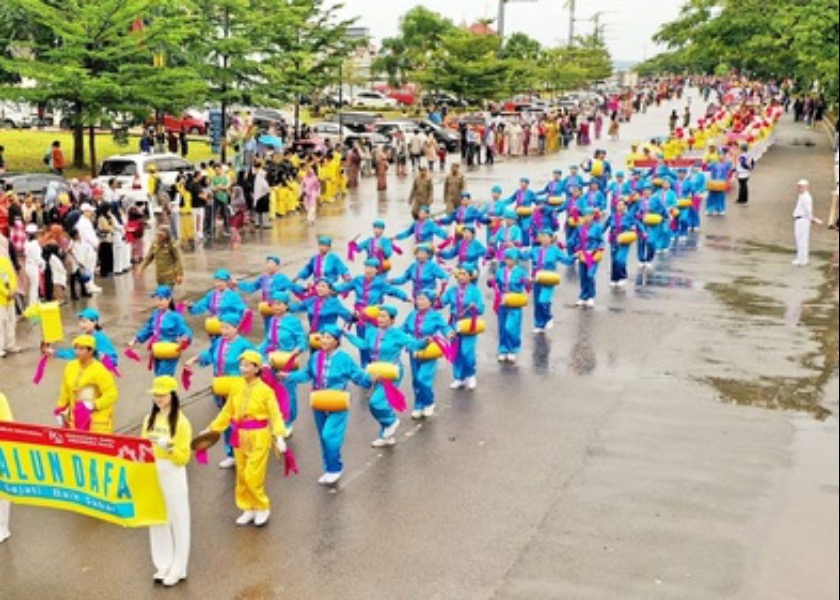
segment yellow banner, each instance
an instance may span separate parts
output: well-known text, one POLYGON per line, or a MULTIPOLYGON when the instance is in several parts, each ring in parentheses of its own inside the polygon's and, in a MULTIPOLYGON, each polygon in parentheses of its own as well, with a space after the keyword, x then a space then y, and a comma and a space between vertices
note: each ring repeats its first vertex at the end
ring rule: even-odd
POLYGON ((0 422, 0 497, 16 503, 68 510, 127 527, 139 527, 166 522, 166 509, 157 476, 153 450, 149 441, 130 437, 89 433, 16 422, 0 422))

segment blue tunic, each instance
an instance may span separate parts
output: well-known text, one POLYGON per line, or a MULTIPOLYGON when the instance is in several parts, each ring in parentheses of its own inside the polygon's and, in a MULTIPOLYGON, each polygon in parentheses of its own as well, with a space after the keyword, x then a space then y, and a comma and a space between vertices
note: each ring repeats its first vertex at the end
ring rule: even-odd
POLYGON ((315 280, 324 279, 334 284, 339 278, 345 278, 349 276, 349 269, 339 256, 333 252, 328 252, 326 255, 318 254, 310 258, 304 266, 295 277, 295 281, 304 281, 310 278, 315 280))
POLYGON ((428 260, 424 262, 414 261, 403 274, 390 280, 389 283, 393 285, 402 285, 411 280, 412 283, 413 296, 426 289, 436 289, 438 280, 446 281, 449 276, 436 262, 428 260))

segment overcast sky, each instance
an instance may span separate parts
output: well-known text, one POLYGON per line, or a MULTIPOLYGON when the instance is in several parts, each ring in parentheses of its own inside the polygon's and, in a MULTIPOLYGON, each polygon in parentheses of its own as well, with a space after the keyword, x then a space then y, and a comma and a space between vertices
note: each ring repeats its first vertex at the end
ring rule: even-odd
MULTIPOLYGON (((590 19, 595 12, 602 11, 601 20, 606 26, 605 34, 613 59, 639 61, 654 55, 658 50, 650 39, 662 24, 676 18, 683 0, 577 0, 576 33, 590 33, 594 27, 590 19)), ((343 0, 345 16, 359 16, 358 25, 369 28, 372 36, 377 41, 397 34, 399 18, 413 6, 422 5, 451 19, 457 24, 465 23, 470 24, 480 18, 496 18, 498 11, 498 0, 343 0)), ((564 0, 538 0, 534 1, 510 0, 506 6, 505 33, 524 32, 545 45, 553 46, 565 44, 568 36, 569 13, 564 0)))

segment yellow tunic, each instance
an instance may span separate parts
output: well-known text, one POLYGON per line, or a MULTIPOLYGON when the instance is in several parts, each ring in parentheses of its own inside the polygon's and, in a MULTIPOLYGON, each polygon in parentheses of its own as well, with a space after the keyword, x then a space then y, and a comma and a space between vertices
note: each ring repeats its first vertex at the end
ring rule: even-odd
POLYGON ((284 438, 286 429, 273 390, 259 379, 249 383, 243 378, 238 378, 233 384, 224 406, 208 428, 212 431, 222 432, 228 428, 231 422, 258 421, 268 421, 267 426, 259 429, 240 429, 238 433, 239 437, 239 447, 234 449, 236 468, 235 500, 239 510, 269 510, 270 501, 265 491, 265 480, 274 438, 284 438))
POLYGON ((168 416, 160 412, 156 415, 153 426, 149 430, 149 415, 144 420, 141 435, 143 439, 155 440, 164 437, 171 438, 172 444, 169 450, 163 448, 153 443, 154 455, 156 459, 167 459, 177 466, 184 466, 189 462, 191 455, 190 445, 192 437, 192 428, 189 421, 182 411, 179 411, 175 433, 170 430, 168 416))
POLYGON ((17 276, 14 267, 9 258, 2 256, 0 259, 0 307, 4 307, 8 306, 14 302, 14 295, 18 286, 17 276))
POLYGON ((91 419, 91 431, 98 433, 113 433, 113 417, 114 407, 119 397, 119 392, 113 375, 100 361, 94 360, 84 369, 76 358, 69 362, 65 368, 60 394, 56 407, 66 410, 66 415, 71 428, 75 427, 73 412, 79 395, 79 391, 88 386, 94 388, 94 409, 91 419))
POLYGON ((13 417, 12 412, 7 399, 4 394, 0 393, 0 421, 12 421, 13 417))

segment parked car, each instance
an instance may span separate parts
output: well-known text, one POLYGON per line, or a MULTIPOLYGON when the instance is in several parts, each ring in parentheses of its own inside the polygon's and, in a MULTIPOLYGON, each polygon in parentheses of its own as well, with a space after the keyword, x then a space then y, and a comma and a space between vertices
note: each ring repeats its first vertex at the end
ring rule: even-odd
POLYGON ((389 138, 379 133, 365 131, 359 132, 343 125, 340 128, 338 122, 328 122, 313 123, 310 127, 311 132, 318 138, 325 140, 329 140, 333 144, 341 142, 351 144, 358 140, 367 141, 374 145, 384 145, 389 142, 389 138))
POLYGON ((422 103, 424 106, 431 105, 440 105, 445 104, 451 107, 464 107, 468 106, 467 101, 458 98, 449 93, 439 93, 435 94, 428 94, 423 96, 422 103))
POLYGON ((382 119, 381 113, 350 111, 343 111, 330 115, 327 120, 333 122, 338 122, 340 117, 342 125, 357 132, 366 131, 372 131, 376 123, 382 119))
POLYGON ((11 128, 30 128, 33 124, 33 118, 30 110, 15 105, 10 102, 5 104, 0 104, 0 127, 11 128))
POLYGON ((399 104, 397 100, 388 97, 381 92, 373 91, 362 91, 356 93, 352 100, 352 106, 365 107, 383 109, 396 109, 399 104))
MULTIPOLYGON (((207 132, 207 121, 195 117, 187 114, 182 115, 181 118, 166 114, 163 118, 164 127, 166 131, 180 132, 183 128, 187 133, 195 135, 205 135, 207 132)), ((154 119, 147 124, 154 125, 154 119)))
POLYGON ((380 92, 390 98, 394 99, 400 104, 406 106, 413 105, 416 99, 416 92, 414 84, 408 84, 402 87, 394 88, 385 84, 380 84, 373 87, 376 91, 380 92))
POLYGON ((460 138, 458 133, 437 125, 426 119, 400 119, 402 120, 383 121, 376 124, 375 131, 383 135, 392 136, 395 130, 401 131, 407 135, 415 130, 421 131, 427 135, 433 135, 438 144, 443 144, 448 152, 454 152, 458 150, 460 146, 460 138))
POLYGON ((118 186, 118 192, 127 200, 142 204, 147 202, 149 198, 149 169, 151 165, 155 166, 162 183, 166 187, 174 185, 176 177, 181 174, 193 171, 194 167, 191 163, 175 154, 163 153, 165 154, 134 154, 113 156, 104 160, 101 165, 96 181, 103 185, 107 185, 112 178, 116 179, 118 186))
POLYGON ((31 192, 37 198, 43 198, 49 184, 54 182, 58 184, 59 191, 65 191, 69 190, 69 183, 61 176, 50 173, 6 173, 0 175, 0 187, 4 188, 10 185, 15 192, 21 197, 31 192))

